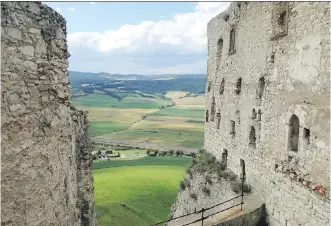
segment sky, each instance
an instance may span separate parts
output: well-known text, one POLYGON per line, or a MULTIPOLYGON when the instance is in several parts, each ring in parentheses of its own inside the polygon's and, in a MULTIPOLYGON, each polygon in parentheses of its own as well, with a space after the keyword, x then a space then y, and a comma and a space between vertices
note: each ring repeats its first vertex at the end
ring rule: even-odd
POLYGON ((207 24, 210 19, 227 9, 229 2, 43 2, 61 14, 67 21, 67 38, 69 51, 71 55, 69 59, 69 70, 89 72, 103 72, 125 74, 177 74, 181 73, 206 74, 207 66, 207 24))

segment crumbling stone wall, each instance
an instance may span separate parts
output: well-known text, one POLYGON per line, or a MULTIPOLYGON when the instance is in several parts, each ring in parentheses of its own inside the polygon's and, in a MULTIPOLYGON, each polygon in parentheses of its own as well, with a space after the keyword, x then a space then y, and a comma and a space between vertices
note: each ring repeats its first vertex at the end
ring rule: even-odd
MULTIPOLYGON (((172 217, 174 218, 198 211, 203 208, 207 208, 221 203, 238 196, 239 195, 232 190, 230 182, 225 179, 221 179, 215 174, 193 172, 191 177, 187 175, 186 178, 190 183, 189 187, 187 187, 183 190, 179 190, 179 192, 176 201, 172 206, 171 211, 172 217), (206 194, 203 190, 204 187, 208 188, 211 194, 206 194), (206 183, 206 174, 210 177, 211 183, 206 183), (196 194, 196 199, 192 198, 191 194, 196 194)), ((171 226, 183 225, 196 220, 201 219, 201 213, 199 213, 176 219, 170 222, 166 225, 171 226)), ((227 208, 234 205, 234 203, 240 202, 240 198, 231 201, 219 206, 205 212, 204 216, 208 216, 212 214, 227 208)))
POLYGON ((1 2, 1 130, 1 225, 15 226, 24 225, 62 225, 74 226, 83 225, 95 225, 92 176, 91 171, 92 162, 87 132, 88 123, 85 112, 77 111, 70 106, 69 99, 68 53, 66 39, 66 26, 64 18, 52 9, 40 3, 30 2, 1 2))
POLYGON ((205 149, 221 160, 223 149, 228 151, 228 167, 239 175, 241 174, 240 159, 245 160, 247 181, 252 187, 252 192, 258 195, 265 203, 270 225, 288 226, 293 225, 328 225, 330 201, 329 195, 330 173, 330 106, 330 2, 291 2, 285 3, 265 2, 232 3, 227 11, 213 18, 208 24, 208 77, 206 93, 206 109, 209 119, 215 96, 216 113, 220 113, 220 125, 218 130, 216 120, 205 122, 205 149), (290 119, 294 114, 299 120, 299 130, 292 129, 290 119), (234 51, 230 51, 230 32, 234 28, 234 51), (298 136, 298 149, 290 148, 294 143, 290 136, 298 136), (241 83, 240 93, 237 86, 239 78, 241 83), (219 52, 222 48, 221 57, 219 52), (223 46, 219 47, 220 42, 223 46))

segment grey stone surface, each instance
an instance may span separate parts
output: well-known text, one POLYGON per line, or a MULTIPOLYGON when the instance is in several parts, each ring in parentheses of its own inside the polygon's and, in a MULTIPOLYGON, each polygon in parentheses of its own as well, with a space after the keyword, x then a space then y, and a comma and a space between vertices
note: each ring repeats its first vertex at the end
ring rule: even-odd
MULTIPOLYGON (((252 186, 252 192, 265 202, 269 225, 283 226, 296 225, 308 226, 329 225, 330 190, 330 2, 292 2, 277 4, 273 2, 243 2, 231 4, 228 10, 212 19, 208 24, 208 60, 206 92, 206 109, 208 113, 208 120, 205 124, 204 148, 221 161, 223 149, 227 149, 228 157, 227 166, 238 175, 241 174, 240 159, 245 160, 247 182, 252 186), (299 120, 298 136, 294 135, 290 121, 291 115, 296 115, 299 120), (234 28, 235 34, 235 51, 230 52, 230 31, 234 28), (220 113, 220 125, 218 130, 218 120, 211 121, 214 107, 215 114, 220 113), (238 78, 242 78, 240 90, 238 86, 238 78), (291 149, 298 143, 296 152, 291 149), (231 121, 235 122, 233 133, 231 121), (211 105, 215 96, 215 107, 211 105), (307 136, 307 128, 310 132, 307 136)), ((189 204, 176 208, 176 213, 183 213, 189 204)), ((177 202, 184 202, 188 197, 179 195, 177 202)), ((221 198, 231 198, 225 194, 221 198)))
POLYGON ((94 203, 93 198, 92 161, 87 131, 88 123, 85 112, 78 111, 71 109, 69 101, 68 60, 68 54, 66 40, 66 26, 64 18, 52 9, 38 2, 1 2, 1 103, 1 205, 1 225, 12 226, 26 225, 30 226, 65 225, 70 226, 95 225, 94 203))

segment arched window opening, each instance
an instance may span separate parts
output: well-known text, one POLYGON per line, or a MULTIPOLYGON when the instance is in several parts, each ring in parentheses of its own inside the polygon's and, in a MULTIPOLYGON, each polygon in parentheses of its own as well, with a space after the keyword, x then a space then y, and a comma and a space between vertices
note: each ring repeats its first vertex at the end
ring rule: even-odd
POLYGON ((210 111, 206 110, 205 121, 208 122, 209 120, 209 112, 210 111))
POLYGON ((220 125, 221 115, 218 111, 217 116, 217 129, 220 129, 220 125))
POLYGON ((255 148, 256 146, 256 136, 255 129, 252 125, 250 128, 249 139, 249 145, 255 148))
POLYGON ((262 76, 259 80, 259 90, 258 95, 259 99, 261 99, 264 91, 265 85, 265 80, 262 76))
POLYGON ((211 111, 211 121, 214 121, 215 114, 216 110, 215 105, 215 97, 212 98, 211 111))
POLYGON ((208 85, 207 91, 210 92, 211 90, 211 82, 209 82, 208 85))
POLYGON ((222 171, 223 169, 224 171, 227 167, 227 159, 228 153, 227 149, 223 149, 222 158, 221 162, 223 167, 222 171))
POLYGON ((300 128, 299 118, 295 115, 293 114, 290 119, 289 124, 290 128, 289 129, 289 147, 291 151, 298 152, 299 136, 299 126, 300 128))
POLYGON ((252 119, 256 119, 256 112, 254 108, 253 107, 252 114, 252 119))
POLYGON ((235 121, 232 121, 231 119, 231 129, 230 133, 231 135, 235 135, 235 121))
POLYGON ((241 92, 241 90, 242 78, 239 78, 236 83, 236 88, 235 92, 238 96, 241 92))
POLYGON ((310 142, 310 130, 306 128, 305 127, 303 133, 304 131, 304 137, 306 144, 308 144, 309 146, 310 142))
POLYGON ((221 85, 220 84, 220 89, 219 93, 222 95, 224 92, 225 84, 225 80, 226 79, 222 78, 221 85))
POLYGON ((260 123, 261 119, 261 110, 259 108, 257 115, 257 119, 260 123))
POLYGON ((217 46, 216 65, 216 70, 219 70, 221 67, 221 63, 223 48, 223 40, 221 37, 218 41, 217 46))

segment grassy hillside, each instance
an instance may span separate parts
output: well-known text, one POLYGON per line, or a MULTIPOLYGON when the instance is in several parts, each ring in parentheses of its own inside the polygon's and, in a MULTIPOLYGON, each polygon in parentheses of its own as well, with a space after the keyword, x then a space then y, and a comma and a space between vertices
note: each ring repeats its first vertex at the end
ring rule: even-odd
POLYGON ((113 225, 124 226, 145 226, 166 219, 170 211, 170 206, 174 203, 178 190, 179 181, 184 177, 185 169, 190 162, 190 158, 184 157, 146 157, 141 159, 122 161, 124 160, 113 160, 105 162, 98 162, 94 164, 94 179, 97 220, 99 226, 113 225))

